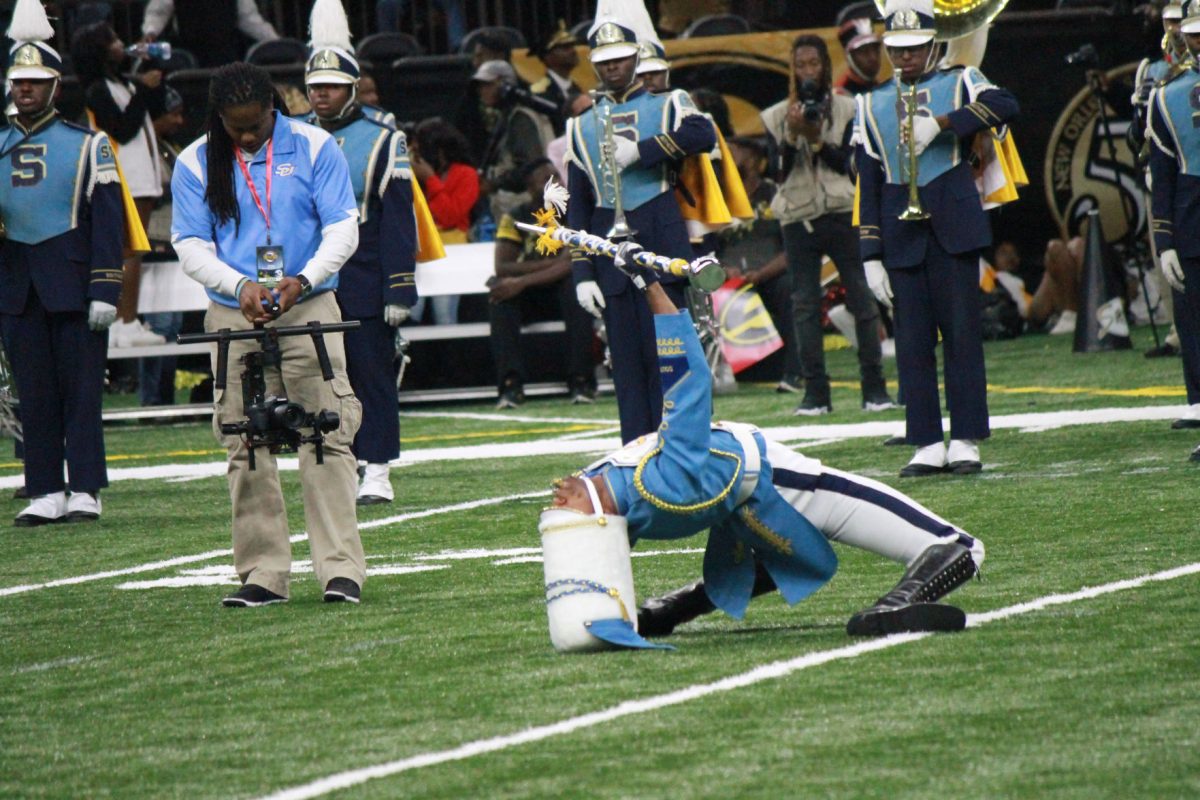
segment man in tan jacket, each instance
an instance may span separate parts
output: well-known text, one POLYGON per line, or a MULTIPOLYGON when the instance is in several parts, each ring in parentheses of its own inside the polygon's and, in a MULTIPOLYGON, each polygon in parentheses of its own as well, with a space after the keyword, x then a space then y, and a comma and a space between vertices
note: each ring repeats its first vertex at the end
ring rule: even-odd
POLYGON ((855 186, 849 172, 853 150, 849 145, 856 105, 851 98, 831 91, 831 62, 825 42, 817 36, 801 35, 792 43, 793 89, 789 97, 761 112, 768 140, 771 173, 779 187, 771 208, 781 223, 785 249, 793 279, 794 316, 806 393, 794 414, 812 416, 831 413, 830 380, 825 368, 821 314, 822 289, 820 279, 822 253, 829 256, 837 266, 846 294, 846 305, 854 316, 858 343, 863 408, 872 412, 896 407, 887 391, 881 364, 878 305, 867 284, 858 249, 858 234, 851 222, 855 186))

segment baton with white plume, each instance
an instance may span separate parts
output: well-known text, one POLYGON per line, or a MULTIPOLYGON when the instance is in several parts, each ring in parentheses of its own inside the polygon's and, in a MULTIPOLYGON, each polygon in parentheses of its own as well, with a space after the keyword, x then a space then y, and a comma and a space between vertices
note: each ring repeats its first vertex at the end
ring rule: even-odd
MULTIPOLYGON (((615 258, 621 249, 621 244, 588 232, 564 227, 558 224, 558 215, 565 212, 570 193, 552 177, 547 183, 544 190, 545 208, 535 212, 535 224, 516 222, 517 227, 525 231, 539 234, 537 249, 542 255, 551 255, 558 252, 563 246, 577 247, 589 253, 615 258)), ((693 288, 710 294, 727 280, 724 270, 715 259, 705 256, 691 261, 659 255, 646 250, 639 250, 627 258, 639 266, 678 277, 686 277, 693 288)))

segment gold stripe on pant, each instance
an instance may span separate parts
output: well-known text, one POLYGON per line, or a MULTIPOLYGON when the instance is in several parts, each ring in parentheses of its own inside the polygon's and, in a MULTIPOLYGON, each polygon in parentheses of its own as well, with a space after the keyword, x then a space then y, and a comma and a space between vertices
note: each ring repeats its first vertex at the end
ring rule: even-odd
MULTIPOLYGON (((323 335, 334 376, 333 381, 323 381, 312 337, 306 335, 279 337, 282 368, 265 367, 266 396, 286 397, 314 414, 325 408, 339 413, 340 428, 324 435, 323 464, 317 465, 314 444, 303 444, 298 453, 305 517, 315 575, 322 590, 332 578, 347 577, 362 586, 365 580, 365 561, 356 518, 357 464, 350 447, 361 422, 361 406, 347 379, 342 333, 323 335)), ((248 448, 242 438, 221 434, 221 424, 244 420, 240 358, 260 348, 256 340, 230 342, 226 388, 214 395, 213 433, 228 452, 228 482, 232 504, 232 534, 235 568, 243 583, 253 583, 285 597, 289 594, 291 551, 285 501, 274 456, 264 448, 255 449, 256 470, 249 470, 248 448)), ((342 321, 333 293, 325 292, 298 304, 270 324, 277 327, 303 325, 313 320, 329 323, 342 321)), ((210 303, 205 319, 205 331, 252 329, 239 309, 210 303)), ((216 347, 214 343, 211 358, 216 373, 216 347)))

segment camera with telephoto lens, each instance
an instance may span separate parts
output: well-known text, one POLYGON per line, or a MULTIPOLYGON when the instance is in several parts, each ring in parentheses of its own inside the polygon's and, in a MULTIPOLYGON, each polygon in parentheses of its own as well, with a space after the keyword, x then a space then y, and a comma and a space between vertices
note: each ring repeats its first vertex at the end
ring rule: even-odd
POLYGON ((826 100, 824 91, 820 84, 810 79, 805 79, 797 87, 797 99, 801 106, 803 118, 807 123, 816 123, 824 116, 826 100))
POLYGON ((323 335, 361 327, 358 321, 324 324, 314 321, 302 326, 264 328, 260 322, 251 330, 235 331, 224 329, 211 333, 180 335, 177 340, 181 344, 204 342, 217 342, 217 364, 214 376, 214 390, 224 390, 227 380, 229 343, 234 340, 256 339, 261 350, 246 353, 240 360, 245 367, 241 374, 244 419, 236 422, 222 422, 220 428, 222 434, 241 437, 248 447, 248 463, 251 470, 256 468, 255 449, 265 446, 271 454, 294 452, 303 444, 314 444, 316 463, 323 464, 323 435, 338 429, 341 419, 336 411, 322 409, 314 413, 287 398, 268 394, 264 370, 269 367, 280 368, 283 361, 278 341, 283 336, 306 335, 312 337, 323 379, 332 382, 334 375, 323 335))
POLYGON ((518 85, 505 83, 501 89, 501 99, 503 105, 518 104, 554 119, 560 114, 559 106, 553 102, 534 94, 527 89, 518 85))
POLYGON ((1096 68, 1100 66, 1100 59, 1097 51, 1094 45, 1090 43, 1085 43, 1075 51, 1065 56, 1065 62, 1069 65, 1081 66, 1087 68, 1096 68))

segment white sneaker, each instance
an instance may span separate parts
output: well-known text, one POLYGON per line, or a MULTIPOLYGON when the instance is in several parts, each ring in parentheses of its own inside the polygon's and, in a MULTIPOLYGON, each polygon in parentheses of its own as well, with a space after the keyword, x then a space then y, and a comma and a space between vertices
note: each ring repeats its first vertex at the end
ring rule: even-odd
POLYGON ((1076 326, 1077 318, 1077 314, 1075 311, 1065 310, 1060 313, 1060 316, 1055 324, 1049 331, 1049 335, 1056 335, 1073 334, 1076 326))
POLYGON ((358 491, 357 500, 357 505, 371 505, 391 502, 394 498, 394 494, 389 477, 389 464, 372 464, 368 463, 365 467, 363 479, 358 491))
POLYGON ((1171 428, 1176 430, 1183 429, 1200 428, 1200 404, 1190 404, 1182 415, 1171 423, 1171 428))
POLYGON ((99 496, 84 492, 72 492, 66 501, 66 522, 87 522, 99 519, 101 512, 101 503, 99 496))
POLYGON ((115 321, 109 329, 109 346, 115 348, 147 346, 161 345, 166 343, 166 338, 145 328, 140 321, 136 319, 130 322, 115 321))
POLYGON ((63 521, 66 511, 66 493, 61 491, 34 498, 26 508, 16 516, 14 523, 16 527, 33 527, 63 521))
POLYGON ((974 474, 981 471, 981 465, 979 448, 977 442, 973 440, 951 440, 946 458, 947 462, 947 470, 955 474, 974 474))
POLYGON ((918 448, 910 462, 901 469, 899 473, 901 477, 918 477, 941 473, 946 470, 946 448, 944 442, 937 442, 930 445, 918 448))

